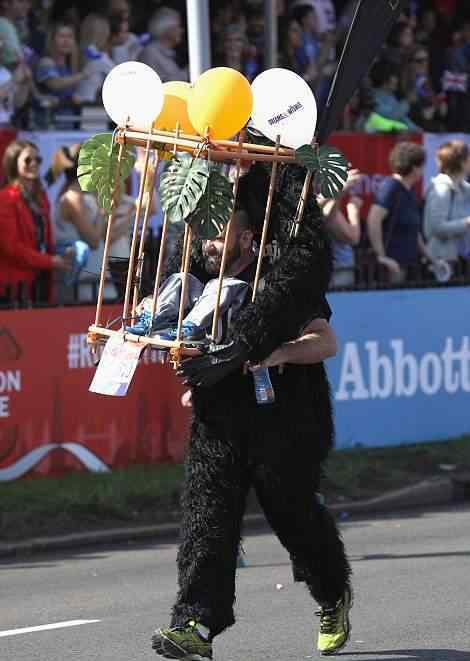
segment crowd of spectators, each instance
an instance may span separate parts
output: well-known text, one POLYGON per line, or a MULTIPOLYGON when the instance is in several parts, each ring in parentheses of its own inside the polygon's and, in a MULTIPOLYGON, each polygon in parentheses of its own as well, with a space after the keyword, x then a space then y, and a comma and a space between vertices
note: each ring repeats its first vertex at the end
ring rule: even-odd
MULTIPOLYGON (((362 174, 353 171, 341 200, 321 202, 324 219, 334 242, 336 268, 332 288, 363 287, 444 281, 468 282, 470 271, 470 161, 468 149, 462 141, 450 141, 437 151, 439 171, 422 201, 414 193, 422 177, 425 154, 422 146, 407 141, 406 132, 470 132, 470 8, 454 0, 410 1, 368 74, 345 110, 338 129, 370 132, 404 132, 390 156, 391 175, 382 182, 369 211, 353 188, 362 174)), ((102 82, 114 65, 136 58, 155 69, 163 81, 188 80, 188 68, 184 0, 139 3, 126 0, 106 0, 98 10, 90 1, 0 0, 0 125, 29 129, 79 129, 81 113, 89 106, 99 107, 102 82)), ((56 302, 92 301, 96 295, 106 221, 94 198, 81 192, 77 180, 78 144, 56 152, 50 180, 61 176, 64 185, 51 212, 39 173, 41 155, 33 143, 17 141, 8 149, 2 166, 7 185, 0 192, 0 305, 21 299, 49 304, 54 281, 56 302), (81 270, 77 264, 77 253, 83 257, 81 270)), ((278 64, 303 76, 314 92, 320 108, 325 99, 357 0, 277 0, 279 35, 278 64)), ((264 69, 264 3, 260 0, 211 1, 212 65, 234 67, 251 80, 264 69)), ((126 196, 118 212, 117 235, 112 237, 116 279, 108 282, 104 293, 110 301, 122 295, 122 267, 129 253, 130 222, 135 209, 134 200, 126 196)), ((157 223, 148 252, 154 267, 159 236, 157 223)))
MULTIPOLYGON (((75 128, 83 107, 98 104, 102 82, 112 66, 130 59, 139 59, 154 68, 163 80, 188 80, 185 0, 136 2, 125 0, 105 0, 99 7, 89 0, 0 0, 0 124, 27 128, 75 128)), ((410 0, 366 79, 345 111, 340 128, 373 132, 409 130, 437 131, 467 131, 470 127, 470 6, 455 0, 410 0)), ((302 75, 314 91, 319 105, 324 103, 356 4, 356 0, 276 0, 274 4, 278 15, 278 64, 302 75)), ((264 67, 264 2, 260 0, 212 0, 210 4, 212 60, 214 66, 223 65, 238 69, 251 81, 264 67)))

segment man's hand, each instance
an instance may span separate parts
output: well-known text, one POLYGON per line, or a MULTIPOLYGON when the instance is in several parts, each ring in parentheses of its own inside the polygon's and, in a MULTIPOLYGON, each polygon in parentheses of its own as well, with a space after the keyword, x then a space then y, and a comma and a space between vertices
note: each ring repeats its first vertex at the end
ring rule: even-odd
POLYGON ((64 252, 64 256, 56 255, 52 256, 52 263, 53 269, 67 272, 72 270, 72 265, 75 253, 74 247, 68 247, 64 252))
POLYGON ((279 373, 282 374, 284 370, 284 366, 287 358, 286 353, 285 346, 281 345, 264 360, 257 364, 247 363, 247 369, 252 372, 257 370, 259 368, 263 368, 278 367, 279 373))
POLYGON ((235 343, 231 342, 227 345, 210 345, 205 354, 194 358, 190 358, 182 362, 176 374, 182 377, 184 383, 191 386, 208 387, 212 386, 228 375, 244 365, 247 359, 249 351, 249 347, 242 342, 235 343))
POLYGON ((401 271, 399 264, 396 260, 385 256, 379 256, 376 261, 382 265, 391 273, 395 274, 399 274, 401 271))
POLYGON ((364 177, 360 170, 351 168, 348 172, 347 179, 343 189, 343 193, 349 192, 351 188, 355 187, 364 177))
POLYGON ((183 394, 181 398, 181 405, 186 408, 191 408, 192 406, 192 393, 191 389, 187 389, 183 394))

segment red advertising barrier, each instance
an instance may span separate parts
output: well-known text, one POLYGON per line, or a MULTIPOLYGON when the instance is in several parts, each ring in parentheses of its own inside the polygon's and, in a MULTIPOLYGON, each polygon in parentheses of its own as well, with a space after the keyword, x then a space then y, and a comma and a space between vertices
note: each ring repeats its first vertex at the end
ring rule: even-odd
POLYGON ((365 175, 354 192, 364 198, 364 205, 360 214, 365 217, 372 201, 373 196, 384 177, 390 175, 389 155, 395 144, 399 141, 407 140, 422 144, 423 140, 422 134, 397 134, 391 135, 359 133, 343 133, 339 132, 334 134, 328 139, 328 143, 338 148, 348 159, 353 167, 365 175))
MULTIPOLYGON (((136 464, 152 464, 182 461, 189 422, 188 410, 181 407, 180 398, 184 388, 170 368, 157 362, 155 354, 145 353, 138 367, 127 396, 119 398, 93 394, 87 391, 95 371, 86 342, 86 329, 94 317, 94 309, 88 307, 5 312, 0 312, 0 482, 26 476, 60 475, 69 471, 86 470, 100 471, 136 464)), ((110 306, 105 308, 105 317, 113 318, 119 315, 120 309, 110 306)))

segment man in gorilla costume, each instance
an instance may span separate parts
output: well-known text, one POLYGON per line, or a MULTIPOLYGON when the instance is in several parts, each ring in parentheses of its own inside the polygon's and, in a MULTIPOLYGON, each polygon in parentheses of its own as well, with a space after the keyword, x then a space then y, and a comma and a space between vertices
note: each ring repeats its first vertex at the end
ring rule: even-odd
MULTIPOLYGON (((274 404, 260 406, 256 402, 252 377, 243 373, 245 362, 260 363, 284 344, 298 339, 311 322, 318 319, 329 320, 329 310, 324 296, 333 269, 330 247, 314 195, 308 196, 304 217, 295 240, 288 240, 306 173, 299 166, 282 166, 273 202, 272 231, 281 249, 281 257, 266 276, 264 288, 257 294, 256 303, 249 303, 240 313, 229 332, 227 344, 216 347, 206 355, 183 362, 182 373, 192 387, 193 416, 183 503, 182 542, 178 555, 179 593, 173 611, 172 628, 159 630, 153 637, 154 650, 170 658, 211 658, 211 639, 234 622, 233 610, 237 556, 247 492, 253 486, 268 521, 303 573, 308 588, 321 607, 321 647, 326 651, 337 649, 345 643, 349 632, 348 615, 351 598, 349 586, 350 569, 334 520, 312 495, 318 488, 322 464, 333 444, 333 426, 329 387, 323 364, 287 364, 282 374, 276 369, 270 370, 276 399, 274 404)), ((252 219, 257 200, 266 201, 269 179, 263 165, 256 165, 240 181, 239 198, 241 206, 252 219)), ((200 248, 193 249, 192 272, 201 279, 209 277, 202 267, 200 248)), ((172 263, 167 271, 175 270, 172 263)))
MULTIPOLYGON (((248 490, 253 487, 269 523, 302 574, 313 598, 320 604, 320 631, 318 645, 321 654, 333 654, 345 644, 349 635, 349 610, 351 605, 350 568, 338 530, 329 512, 312 495, 318 488, 323 463, 333 444, 333 425, 329 386, 321 355, 315 361, 302 358, 301 342, 315 343, 315 333, 304 334, 313 324, 328 323, 329 309, 324 296, 332 271, 331 249, 313 191, 308 192, 303 220, 295 237, 289 240, 306 172, 296 165, 283 165, 280 170, 272 207, 272 229, 280 248, 281 257, 264 279, 264 288, 257 294, 256 303, 248 303, 233 323, 226 344, 213 347, 202 356, 184 361, 179 372, 192 389, 193 408, 190 443, 186 463, 186 481, 183 496, 182 540, 177 557, 179 589, 170 627, 156 630, 151 641, 156 653, 169 658, 196 661, 212 658, 212 639, 234 623, 235 578, 242 519, 248 490), (270 370, 276 398, 272 405, 257 405, 252 378, 244 372, 245 363, 260 364, 285 346, 296 347, 282 374, 270 370)), ((357 8, 327 104, 316 134, 320 145, 334 126, 338 116, 384 42, 385 36, 401 11, 402 0, 358 0, 357 8)), ((251 218, 256 200, 266 202, 269 178, 264 165, 257 164, 240 182, 240 201, 251 218)), ((200 246, 193 246, 191 272, 203 281, 209 279, 204 269, 200 246)), ((169 273, 179 271, 179 258, 167 268, 169 273)))

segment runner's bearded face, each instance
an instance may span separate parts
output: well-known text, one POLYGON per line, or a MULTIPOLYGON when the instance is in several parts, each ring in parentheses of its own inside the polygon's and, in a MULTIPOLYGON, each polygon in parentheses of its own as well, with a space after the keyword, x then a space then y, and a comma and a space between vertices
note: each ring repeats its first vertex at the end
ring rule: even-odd
MULTIPOLYGON (((205 268, 208 274, 213 275, 218 275, 221 267, 225 235, 221 235, 212 240, 203 241, 202 250, 204 260, 205 268)), ((228 270, 232 264, 240 258, 241 252, 238 235, 234 235, 233 239, 229 238, 229 245, 227 246, 226 265, 226 270, 228 270)))

